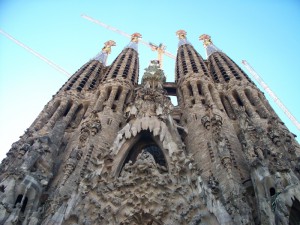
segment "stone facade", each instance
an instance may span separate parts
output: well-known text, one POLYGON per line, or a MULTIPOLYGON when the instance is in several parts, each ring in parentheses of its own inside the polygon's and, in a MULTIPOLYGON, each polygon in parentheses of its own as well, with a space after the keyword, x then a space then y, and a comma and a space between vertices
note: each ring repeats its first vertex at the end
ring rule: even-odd
POLYGON ((110 66, 105 65, 107 57, 115 43, 108 40, 100 53, 76 72, 56 94, 21 138, 13 144, 0 168, 0 224, 49 225, 91 225, 96 224, 129 225, 224 224, 288 224, 295 225, 300 223, 300 150, 293 134, 289 132, 272 109, 263 94, 239 67, 225 54, 213 45, 208 35, 201 36, 208 53, 208 59, 204 60, 187 40, 185 31, 178 30, 179 41, 174 83, 166 83, 164 73, 157 60, 153 60, 143 75, 141 84, 138 84, 139 74, 139 58, 137 50, 139 33, 132 34, 132 39, 110 66), (174 106, 168 96, 176 94, 179 106, 174 106))

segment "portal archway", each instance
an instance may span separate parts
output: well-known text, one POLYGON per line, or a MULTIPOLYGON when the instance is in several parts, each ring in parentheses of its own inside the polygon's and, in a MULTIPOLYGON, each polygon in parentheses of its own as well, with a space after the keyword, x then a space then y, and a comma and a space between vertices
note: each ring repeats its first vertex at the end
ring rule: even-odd
POLYGON ((137 139, 132 145, 127 152, 126 156, 124 156, 125 160, 124 159, 120 170, 119 175, 123 169, 124 166, 130 161, 134 164, 141 153, 144 152, 150 153, 153 157, 155 161, 155 163, 162 167, 166 168, 166 172, 168 168, 166 158, 161 148, 158 144, 154 137, 153 137, 151 132, 147 130, 145 131, 141 131, 137 139))

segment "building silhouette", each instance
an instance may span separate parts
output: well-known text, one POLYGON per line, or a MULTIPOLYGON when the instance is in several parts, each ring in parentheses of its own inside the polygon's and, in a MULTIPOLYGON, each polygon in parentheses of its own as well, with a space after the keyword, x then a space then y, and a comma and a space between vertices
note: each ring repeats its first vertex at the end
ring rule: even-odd
POLYGON ((59 90, 20 139, 14 143, 1 164, 0 189, 0 224, 84 225, 105 224, 139 225, 214 224, 300 224, 300 150, 293 134, 289 132, 269 104, 264 95, 234 61, 213 44, 209 35, 200 35, 207 53, 207 61, 202 58, 187 39, 185 30, 178 30, 179 41, 175 70, 175 82, 167 82, 158 60, 152 60, 143 74, 141 84, 138 84, 139 76, 138 33, 133 34, 130 42, 117 57, 110 66, 106 66, 106 60, 115 41, 108 41, 98 55, 80 68, 59 90), (178 105, 174 107, 169 96, 177 96, 178 105))

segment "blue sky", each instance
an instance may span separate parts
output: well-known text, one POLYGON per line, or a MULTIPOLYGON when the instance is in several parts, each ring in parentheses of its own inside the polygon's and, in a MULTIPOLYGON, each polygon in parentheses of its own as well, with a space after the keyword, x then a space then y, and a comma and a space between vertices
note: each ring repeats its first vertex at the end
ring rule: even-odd
MULTIPOLYGON (((299 73, 300 31, 299 27, 300 15, 300 4, 298 0, 272 1, 198 1, 175 1, 95 1, 23 0, 0 0, 0 28, 14 37, 57 64, 72 74, 100 51, 105 41, 112 39, 117 43, 108 59, 109 65, 128 43, 126 38, 86 20, 81 17, 83 13, 128 33, 138 32, 143 35, 143 40, 159 44, 161 41, 166 45, 169 52, 176 54, 178 42, 175 33, 179 28, 187 31, 189 40, 200 54, 205 58, 205 52, 202 44, 198 39, 199 35, 206 33, 212 36, 213 42, 238 64, 243 68, 241 60, 245 59, 250 63, 296 118, 300 121, 299 90, 300 78, 299 73)), ((4 157, 10 146, 30 125, 49 100, 66 81, 67 77, 55 70, 50 66, 0 34, 0 138, 0 159, 4 157)), ((151 59, 156 58, 156 54, 141 44, 139 48, 140 58, 140 77, 151 59)), ((164 57, 164 68, 168 81, 174 81, 175 60, 164 57)), ((300 133, 270 99, 270 102, 291 131, 299 137, 300 133)))

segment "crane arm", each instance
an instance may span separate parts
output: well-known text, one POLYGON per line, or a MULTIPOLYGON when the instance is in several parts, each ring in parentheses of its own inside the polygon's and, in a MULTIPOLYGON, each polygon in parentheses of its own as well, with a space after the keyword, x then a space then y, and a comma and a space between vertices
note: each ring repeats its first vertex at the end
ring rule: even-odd
POLYGON ((270 96, 278 106, 285 114, 290 120, 297 128, 299 131, 300 129, 300 124, 297 120, 289 111, 286 107, 280 100, 276 95, 268 86, 250 65, 246 60, 242 60, 242 63, 246 68, 249 72, 254 78, 263 88, 270 96))
POLYGON ((40 54, 24 44, 13 37, 7 33, 0 29, 0 33, 17 44, 25 49, 29 52, 36 56, 37 57, 45 62, 53 68, 60 72, 61 73, 67 76, 67 77, 71 76, 68 72, 56 64, 40 54))
POLYGON ((99 25, 109 30, 113 31, 122 35, 128 38, 132 38, 130 37, 132 36, 120 30, 118 30, 118 29, 108 25, 100 21, 88 16, 84 14, 82 14, 81 17, 99 25))
POLYGON ((165 51, 164 54, 169 57, 173 59, 176 59, 176 56, 175 56, 171 53, 167 51, 165 51))
MULTIPOLYGON (((91 17, 84 14, 82 14, 81 17, 101 26, 107 29, 117 33, 130 39, 131 37, 131 35, 116 28, 108 25, 102 22, 91 17)), ((139 39, 139 42, 149 47, 151 47, 151 44, 148 42, 144 41, 141 39, 139 39)))
MULTIPOLYGON (((120 35, 124 36, 128 38, 131 38, 131 35, 118 29, 108 25, 102 22, 84 14, 82 14, 81 17, 99 25, 107 29, 120 34, 120 35)), ((153 45, 154 47, 155 45, 149 42, 145 41, 141 39, 139 39, 139 43, 140 43, 144 45, 153 49, 153 45)), ((174 59, 177 58, 169 52, 165 51, 163 53, 167 56, 174 59)))

